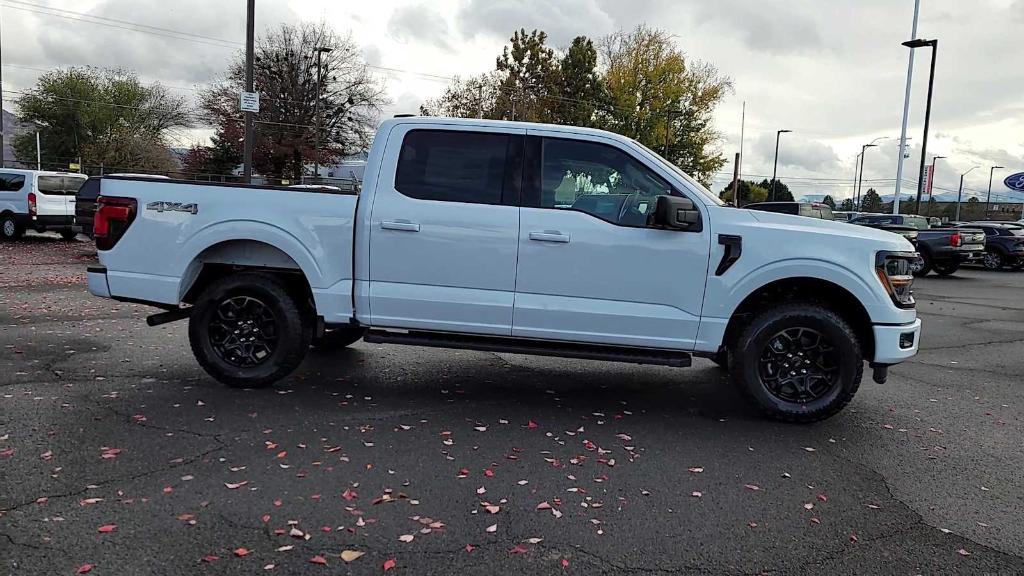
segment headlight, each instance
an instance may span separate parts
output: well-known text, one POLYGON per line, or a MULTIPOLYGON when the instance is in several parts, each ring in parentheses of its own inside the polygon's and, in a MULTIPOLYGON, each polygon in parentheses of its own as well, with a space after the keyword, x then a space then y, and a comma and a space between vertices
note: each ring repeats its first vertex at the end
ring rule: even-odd
POLYGON ((895 305, 900 308, 911 309, 916 306, 912 289, 914 278, 910 264, 919 257, 916 253, 906 252, 879 252, 876 257, 876 274, 895 305))

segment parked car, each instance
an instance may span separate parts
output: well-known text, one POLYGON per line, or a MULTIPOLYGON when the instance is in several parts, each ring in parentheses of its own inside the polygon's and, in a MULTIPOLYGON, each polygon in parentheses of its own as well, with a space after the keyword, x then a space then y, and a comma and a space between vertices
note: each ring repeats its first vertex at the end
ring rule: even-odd
POLYGON ((1013 223, 978 222, 964 225, 964 227, 979 228, 985 233, 986 239, 985 254, 982 263, 988 270, 997 270, 1007 267, 1017 270, 1024 269, 1024 227, 1013 223))
POLYGON ((75 210, 75 194, 87 178, 83 175, 68 173, 0 168, 0 239, 15 240, 20 238, 28 228, 38 232, 57 231, 67 241, 77 236, 74 230, 75 210))
POLYGON ((322 326, 333 331, 336 345, 369 342, 495 351, 677 366, 688 366, 693 355, 711 358, 727 368, 743 395, 767 415, 785 421, 816 421, 838 413, 856 393, 866 359, 877 382, 885 382, 888 367, 916 355, 921 331, 912 293, 914 248, 900 236, 830 221, 733 208, 670 163, 630 138, 594 129, 470 119, 398 118, 383 122, 371 147, 362 194, 263 186, 104 177, 95 227, 100 265, 88 269, 89 290, 97 296, 148 303, 166 310, 147 319, 151 325, 188 318, 190 346, 200 365, 215 379, 233 387, 263 387, 285 377, 299 365, 322 326), (612 211, 595 196, 613 196, 612 211), (568 202, 568 192, 586 200, 568 202))
POLYGON ((746 209, 786 214, 829 220, 835 220, 831 207, 827 204, 815 202, 763 202, 749 204, 743 207, 746 209))
MULTIPOLYGON (((76 223, 78 230, 92 238, 93 234, 94 215, 96 208, 96 203, 100 190, 100 177, 91 177, 78 191, 76 195, 76 204, 75 209, 76 223)), ((148 174, 122 173, 108 175, 113 176, 167 180, 169 176, 148 174)))
POLYGON ((975 227, 949 227, 931 228, 928 218, 912 215, 879 214, 866 216, 855 219, 850 223, 881 229, 900 234, 906 237, 914 236, 914 243, 919 255, 912 266, 914 275, 922 277, 934 270, 939 276, 947 276, 955 273, 963 263, 979 262, 985 257, 985 237, 983 231, 975 227))

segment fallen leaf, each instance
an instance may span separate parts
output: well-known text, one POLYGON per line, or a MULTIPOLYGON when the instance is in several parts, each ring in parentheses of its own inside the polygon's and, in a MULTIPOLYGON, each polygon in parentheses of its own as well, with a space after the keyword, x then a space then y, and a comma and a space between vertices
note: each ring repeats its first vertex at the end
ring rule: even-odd
POLYGON ((311 563, 323 565, 327 565, 327 560, 323 556, 317 555, 313 557, 308 561, 311 563))
POLYGON ((551 505, 546 501, 540 503, 536 506, 536 510, 546 510, 551 509, 551 505))
POLYGON ((802 506, 807 510, 811 510, 814 508, 814 504, 812 503, 806 503, 802 506))
POLYGON ((759 525, 755 522, 748 522, 748 527, 752 528, 757 528, 758 526, 759 525))
POLYGON ((388 571, 395 568, 397 564, 395 560, 393 559, 387 559, 383 564, 383 571, 388 571))
POLYGON ((528 551, 525 547, 520 544, 516 544, 513 548, 509 550, 509 554, 515 555, 516 554, 522 554, 528 551))
POLYGON ((565 569, 569 566, 569 562, 568 560, 563 558, 560 562, 562 567, 565 569))
POLYGON ((750 490, 755 491, 760 491, 761 489, 759 486, 750 484, 745 484, 744 487, 750 490))
POLYGON ((235 489, 239 488, 248 484, 248 480, 246 480, 236 483, 224 483, 225 486, 229 489, 235 489))
POLYGON ((817 498, 820 502, 827 502, 828 499, 826 495, 824 494, 819 494, 818 493, 817 498))
POLYGON ((971 555, 971 552, 970 552, 965 549, 961 548, 962 549, 957 550, 957 553, 962 556, 967 556, 971 555))
POLYGON ((494 524, 489 526, 484 530, 488 533, 495 533, 497 530, 497 524, 494 524))
POLYGON ((243 557, 250 554, 252 552, 251 551, 243 547, 242 547, 235 549, 233 552, 236 557, 243 557))
POLYGON ((690 467, 692 468, 688 468, 688 471, 692 473, 701 473, 705 470, 704 469, 703 467, 690 467))
POLYGON ((350 489, 346 489, 342 494, 342 496, 346 501, 350 501, 358 497, 358 493, 350 489))
POLYGON ((207 563, 212 563, 220 559, 218 558, 220 557, 213 555, 206 555, 201 558, 201 561, 207 563))
POLYGON ((472 553, 475 548, 474 546, 470 544, 466 544, 466 545, 464 548, 467 553, 472 553))
POLYGON ((804 447, 803 449, 808 452, 815 452, 816 450, 815 448, 811 447, 804 447))
POLYGON ((485 506, 485 510, 489 513, 492 514, 496 514, 500 511, 500 507, 492 505, 487 505, 489 506, 485 506))
POLYGON ((538 427, 538 426, 534 421, 530 420, 528 422, 526 427, 529 429, 534 429, 538 427))
POLYGON ((702 492, 699 491, 695 491, 691 493, 691 496, 694 497, 698 498, 702 497, 702 492))
POLYGON ((476 490, 476 493, 479 495, 485 494, 486 492, 486 488, 482 486, 476 490))
POLYGON ((284 552, 289 551, 294 549, 294 545, 285 545, 277 548, 276 551, 280 552, 284 552))
POLYGON ((79 505, 83 506, 95 504, 103 501, 103 498, 88 498, 86 499, 80 500, 79 505))
POLYGON ((411 534, 405 534, 398 537, 400 541, 408 543, 413 541, 415 537, 411 534))
POLYGON ((85 574, 89 572, 93 569, 94 565, 86 563, 82 565, 76 570, 76 574, 85 574))
POLYGON ((340 558, 347 563, 355 560, 363 556, 365 552, 353 550, 345 550, 340 554, 340 558))
POLYGON ((857 543, 859 540, 856 534, 852 533, 849 536, 849 538, 850 542, 855 543, 857 543))
POLYGON ((118 525, 114 524, 108 524, 100 526, 97 530, 100 533, 110 533, 115 531, 118 525))

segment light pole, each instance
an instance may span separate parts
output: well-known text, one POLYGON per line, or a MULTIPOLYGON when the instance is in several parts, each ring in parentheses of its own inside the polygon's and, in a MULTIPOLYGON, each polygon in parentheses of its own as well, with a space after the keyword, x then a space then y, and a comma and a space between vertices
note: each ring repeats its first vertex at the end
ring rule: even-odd
POLYGON ((921 155, 921 166, 919 174, 918 190, 916 201, 916 213, 920 215, 920 207, 924 183, 924 173, 926 158, 928 136, 934 84, 937 53, 938 39, 930 40, 915 39, 902 44, 912 49, 924 47, 932 47, 929 81, 926 108, 924 123, 924 130, 921 155))
POLYGON ((319 182, 320 152, 320 143, 321 121, 320 111, 321 91, 321 86, 323 78, 322 71, 321 58, 322 54, 333 52, 333 49, 328 47, 315 47, 317 70, 317 84, 315 110, 315 159, 314 178, 319 182))
POLYGON ((947 159, 943 156, 933 156, 931 167, 930 179, 933 186, 929 186, 929 203, 926 216, 930 218, 931 202, 933 195, 933 191, 935 179, 936 161, 939 159, 947 159))
POLYGON ((960 221, 961 207, 962 195, 963 189, 964 177, 979 166, 974 166, 966 172, 961 174, 960 178, 960 182, 957 203, 955 213, 955 221, 960 221))
MULTIPOLYGON (((913 75, 915 50, 910 50, 906 83, 900 140, 900 149, 898 161, 893 208, 893 214, 899 214, 900 197, 903 175, 907 136, 913 75)), ((914 12, 911 38, 917 38, 919 15, 921 0, 914 0, 914 12)))
POLYGON ((777 134, 774 165, 772 183, 769 201, 774 201, 775 197, 777 170, 779 146, 780 138, 782 133, 791 133, 792 130, 785 129, 783 130, 778 130, 777 134))
POLYGON ((995 169, 1003 169, 1006 167, 1000 166, 992 166, 990 169, 990 175, 986 205, 985 218, 987 219, 989 216, 992 185, 993 174, 995 169))
MULTIPOLYGON (((247 0, 247 27, 245 73, 245 90, 250 93, 254 92, 254 39, 255 17, 255 0, 247 0)), ((247 111, 244 114, 243 172, 244 183, 251 184, 252 175, 254 132, 254 113, 247 111)))
POLYGON ((861 197, 862 181, 864 166, 864 162, 866 155, 866 149, 878 146, 872 143, 870 144, 866 144, 862 146, 860 168, 860 172, 858 176, 857 195, 857 210, 861 212, 861 197))

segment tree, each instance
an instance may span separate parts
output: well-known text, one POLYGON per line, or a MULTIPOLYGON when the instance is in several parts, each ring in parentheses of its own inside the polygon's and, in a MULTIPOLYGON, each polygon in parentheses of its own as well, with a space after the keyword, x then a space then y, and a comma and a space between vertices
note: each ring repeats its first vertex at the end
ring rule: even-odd
POLYGON ((882 199, 874 188, 869 188, 862 198, 861 210, 865 212, 880 212, 883 204, 882 199))
POLYGON ((202 176, 224 180, 231 177, 236 169, 243 161, 243 156, 237 145, 239 134, 233 142, 223 135, 215 135, 211 139, 211 146, 203 146, 195 145, 184 155, 183 162, 185 171, 197 177, 202 176))
MULTIPOLYGON (((738 184, 739 190, 740 206, 758 202, 763 202, 767 199, 768 191, 753 181, 739 180, 738 184)), ((733 199, 733 188, 731 182, 720 192, 720 198, 725 201, 731 203, 733 199)))
POLYGON ((497 118, 534 122, 552 122, 555 117, 552 102, 558 94, 560 81, 559 66, 553 49, 546 46, 547 34, 542 31, 534 30, 528 34, 521 28, 510 39, 511 45, 504 48, 502 54, 496 60, 496 70, 502 77, 493 113, 497 118))
POLYGON ((585 36, 578 36, 572 42, 560 62, 558 91, 555 103, 556 112, 555 123, 579 126, 590 126, 594 124, 596 111, 607 103, 607 95, 603 80, 597 69, 598 57, 593 41, 585 36))
POLYGON ((852 198, 846 198, 840 203, 839 208, 840 211, 844 211, 851 212, 855 210, 855 206, 854 202, 852 198))
POLYGON ((714 65, 694 59, 688 59, 676 45, 668 32, 640 25, 631 31, 614 33, 599 42, 605 67, 605 84, 609 94, 609 104, 605 110, 601 127, 634 138, 649 147, 663 152, 667 159, 706 184, 727 161, 716 147, 723 137, 711 126, 716 105, 732 90, 731 80, 720 75, 714 65))
POLYGON ((760 184, 760 186, 768 191, 769 197, 769 201, 774 201, 783 202, 783 201, 792 202, 796 200, 786 184, 779 180, 772 180, 764 179, 760 184), (773 192, 773 181, 775 186, 773 192))
MULTIPOLYGON (((317 124, 319 119, 319 163, 327 164, 368 149, 375 131, 382 107, 387 103, 382 84, 370 74, 358 46, 348 37, 338 36, 323 22, 295 26, 284 24, 260 37, 255 45, 254 82, 256 91, 261 94, 260 111, 256 118, 253 165, 256 171, 268 177, 298 179, 303 176, 306 165, 317 161, 317 124), (321 49, 318 69, 317 49, 321 49)), ((202 110, 224 144, 237 152, 243 145, 236 136, 242 132, 243 118, 239 111, 238 96, 245 79, 244 56, 240 53, 230 65, 225 79, 202 95, 202 110)))
MULTIPOLYGON (((176 164, 164 141, 168 132, 191 125, 188 107, 184 98, 172 95, 158 83, 145 85, 132 73, 120 70, 72 67, 43 73, 31 91, 17 99, 21 119, 39 126, 42 158, 63 164, 79 161, 121 170, 168 171, 176 164)), ((15 137, 12 143, 17 161, 34 166, 36 158, 36 141, 34 132, 25 132, 15 137)))
POLYGON ((464 81, 456 76, 440 97, 425 101, 420 107, 420 115, 429 116, 463 118, 472 118, 476 117, 496 119, 495 114, 498 96, 501 89, 501 77, 496 71, 471 77, 464 81))
POLYGON ((824 204, 828 205, 831 209, 835 210, 836 208, 836 203, 834 199, 833 199, 831 195, 826 195, 822 201, 824 204))

